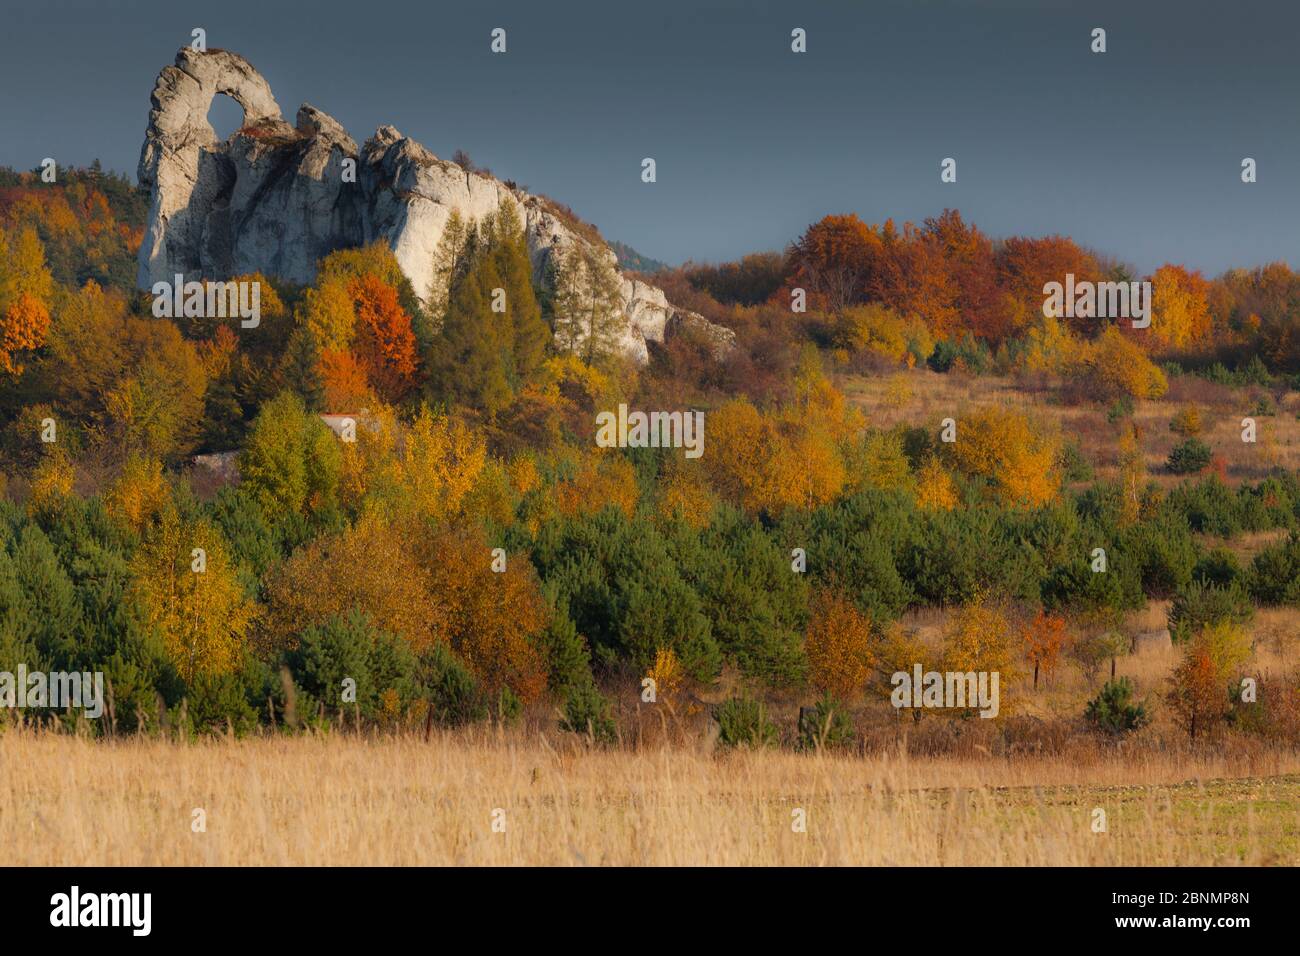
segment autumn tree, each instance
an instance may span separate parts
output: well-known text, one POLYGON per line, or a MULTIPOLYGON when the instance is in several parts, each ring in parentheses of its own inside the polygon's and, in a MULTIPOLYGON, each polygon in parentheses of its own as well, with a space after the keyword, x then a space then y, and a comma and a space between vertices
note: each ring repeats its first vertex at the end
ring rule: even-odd
POLYGON ((999 673, 1000 713, 1008 713, 1007 692, 1018 675, 1012 639, 1013 630, 1002 607, 981 596, 957 611, 944 632, 943 660, 945 669, 956 672, 999 673))
POLYGON ((1033 689, 1037 691, 1040 671, 1049 681, 1057 668, 1061 654, 1066 642, 1065 619, 1058 615, 1044 613, 1041 609, 1024 630, 1023 634, 1027 658, 1033 668, 1033 689))
POLYGON ((391 403, 398 401, 414 388, 418 364, 415 338, 411 325, 411 318, 399 304, 396 290, 371 273, 353 280, 349 287, 356 319, 356 332, 353 348, 370 384, 382 400, 391 403))
POLYGON ((240 473, 243 484, 268 515, 305 514, 326 510, 336 502, 340 465, 338 441, 328 427, 315 416, 308 413, 297 395, 286 391, 263 407, 253 425, 240 458, 240 473))
POLYGON ((407 525, 395 525, 378 516, 362 516, 355 525, 336 535, 324 535, 313 540, 268 575, 266 586, 268 610, 265 632, 269 651, 293 648, 303 628, 355 610, 362 612, 379 628, 399 635, 418 653, 445 639, 445 609, 432 595, 431 571, 422 563, 413 544, 417 529, 407 525))
POLYGON ((607 450, 600 450, 579 458, 572 474, 557 483, 554 491, 556 504, 560 513, 569 516, 594 514, 609 506, 616 507, 630 518, 634 515, 640 494, 635 471, 630 461, 624 455, 607 450))
POLYGON ((142 534, 171 508, 171 489, 163 473, 162 464, 159 459, 133 456, 127 460, 120 476, 110 487, 105 496, 105 506, 107 511, 124 522, 138 534, 142 534))
POLYGON ((1181 266, 1166 264, 1157 269, 1152 278, 1151 324, 1147 332, 1160 344, 1174 348, 1185 348, 1205 341, 1210 336, 1211 320, 1208 302, 1209 285, 1199 272, 1188 270, 1181 266))
POLYGON ((350 290, 354 281, 369 275, 396 291, 399 306, 410 317, 418 312, 418 299, 386 241, 380 241, 366 246, 335 250, 319 262, 315 283, 305 290, 296 308, 296 325, 310 328, 320 349, 343 350, 351 348, 356 328, 355 302, 350 290))
POLYGON ((860 696, 870 681, 877 662, 874 652, 871 622, 850 599, 832 589, 824 589, 816 594, 812 602, 811 615, 805 639, 810 678, 814 686, 843 701, 850 702, 860 696))
POLYGON ((1151 362, 1142 349, 1115 326, 1107 325, 1097 340, 1082 352, 1080 364, 1073 373, 1082 380, 1088 394, 1096 400, 1111 401, 1126 396, 1134 398, 1159 398, 1169 387, 1163 372, 1151 362))
POLYGON ((964 474, 988 480, 1002 503, 1015 507, 1037 507, 1052 501, 1060 490, 1060 476, 1058 466, 1059 438, 1021 412, 1006 406, 986 406, 963 414, 957 420, 956 441, 943 446, 953 464, 964 474))
POLYGON ((804 288, 810 299, 809 305, 836 314, 866 299, 872 271, 881 252, 882 242, 880 235, 855 215, 829 215, 810 226, 794 245, 790 255, 796 269, 787 284, 792 288, 804 288))
POLYGON ((369 404, 372 394, 365 369, 350 350, 322 349, 319 353, 318 371, 324 408, 332 412, 355 412, 369 404))
POLYGON ((959 502, 957 491, 950 475, 936 456, 930 455, 922 462, 916 477, 914 495, 918 508, 929 511, 952 511, 959 502))
POLYGON ((54 281, 46 262, 45 249, 35 228, 28 226, 18 229, 16 236, 6 239, 0 231, 0 314, 5 314, 18 299, 26 296, 48 309, 54 292, 54 281))
POLYGON ((843 488, 847 477, 843 458, 832 436, 823 427, 809 420, 785 425, 761 412, 744 399, 733 399, 708 415, 710 451, 704 457, 712 485, 724 496, 748 511, 777 514, 789 507, 811 508, 834 499, 843 488))
POLYGON ((149 623, 160 631, 168 655, 180 676, 187 681, 230 673, 239 666, 257 607, 245 594, 230 557, 228 547, 220 532, 205 520, 185 520, 169 511, 145 541, 134 560, 136 586, 149 623))
POLYGON ((1230 710, 1229 686, 1251 654, 1249 638, 1240 626, 1230 621, 1223 620, 1206 626, 1191 642, 1171 677, 1167 698, 1177 722, 1194 742, 1198 736, 1212 732, 1230 710))
POLYGON ((992 243, 975 225, 966 223, 956 210, 947 209, 939 216, 926 219, 921 230, 912 237, 905 273, 912 302, 905 311, 918 314, 937 337, 954 338, 966 332, 986 341, 999 342, 1014 330, 998 287, 992 243))
MULTIPOLYGON (((1037 238, 1014 236, 1002 241, 996 255, 996 263, 1000 283, 1010 303, 1008 310, 1013 331, 1027 329, 1043 316, 1044 286, 1053 282, 1065 284, 1067 275, 1073 275, 1076 283, 1101 281, 1104 277, 1096 258, 1067 237, 1053 235, 1037 238)), ((1077 331, 1090 334, 1096 331, 1097 319, 1077 318, 1068 320, 1077 331)))
POLYGON ((451 529, 434 535, 425 547, 425 559, 430 570, 432 594, 445 614, 445 639, 494 697, 507 687, 523 704, 538 698, 546 688, 547 668, 536 641, 549 622, 549 609, 526 554, 507 555, 504 570, 494 570, 492 548, 480 535, 466 530, 451 529))
POLYGON ((474 486, 486 463, 486 447, 481 437, 461 420, 433 413, 427 406, 423 406, 406 432, 399 461, 399 480, 403 489, 407 492, 417 514, 440 521, 456 513, 474 486))
POLYGON ((29 293, 24 291, 15 298, 0 317, 0 373, 16 376, 22 374, 23 366, 17 359, 18 353, 40 349, 45 342, 50 326, 50 316, 46 307, 29 293))
POLYGON ((208 380, 199 350, 168 320, 133 318, 124 296, 89 282, 77 293, 66 297, 54 316, 46 343, 46 358, 30 370, 36 388, 67 413, 80 419, 92 432, 106 439, 111 453, 124 457, 133 451, 170 460, 191 450, 199 438, 208 380))

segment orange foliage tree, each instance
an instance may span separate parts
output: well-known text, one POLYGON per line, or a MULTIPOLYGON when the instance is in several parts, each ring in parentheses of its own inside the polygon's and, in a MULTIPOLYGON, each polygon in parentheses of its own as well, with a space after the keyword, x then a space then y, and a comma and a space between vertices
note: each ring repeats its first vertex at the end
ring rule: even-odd
POLYGON ((504 572, 492 570, 492 549, 480 536, 467 530, 449 529, 433 536, 425 546, 425 562, 430 569, 431 592, 445 616, 444 634, 454 651, 463 659, 490 694, 497 695, 507 686, 524 704, 534 700, 546 690, 547 666, 535 640, 549 622, 549 608, 542 595, 536 574, 525 554, 508 555, 504 572))
POLYGON ((0 371, 15 376, 21 374, 23 366, 14 359, 18 352, 38 349, 44 344, 50 327, 50 315, 48 309, 38 300, 29 293, 23 292, 14 300, 0 317, 0 371))
POLYGON ((835 590, 828 589, 817 592, 812 603, 811 615, 805 638, 805 646, 812 684, 843 701, 851 701, 863 692, 873 677, 877 661, 873 646, 871 622, 847 597, 835 590))
POLYGON ((1046 614, 1040 610, 1024 631, 1024 638, 1027 656, 1033 668, 1033 688, 1037 690, 1040 672, 1048 679, 1054 674, 1066 641, 1065 619, 1058 615, 1046 614))
POLYGON ((320 374, 324 392, 325 409, 335 412, 351 412, 358 411, 367 404, 370 393, 366 372, 350 350, 321 349, 320 354, 320 374))
POLYGON ((356 333, 353 348, 370 384, 384 401, 391 403, 399 402, 415 385, 418 366, 417 348, 410 317, 401 307, 396 290, 375 275, 367 274, 354 279, 348 289, 353 298, 356 321, 356 333))

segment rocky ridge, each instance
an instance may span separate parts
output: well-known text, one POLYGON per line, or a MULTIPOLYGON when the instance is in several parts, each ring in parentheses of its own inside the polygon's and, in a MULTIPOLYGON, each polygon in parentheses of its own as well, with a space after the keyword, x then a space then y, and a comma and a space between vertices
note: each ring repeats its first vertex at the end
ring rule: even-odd
MULTIPOLYGON (((293 126, 284 120, 267 82, 243 57, 226 50, 197 51, 186 46, 158 75, 138 171, 140 183, 150 192, 151 202, 137 280, 145 288, 183 273, 186 279, 218 279, 258 271, 300 284, 312 282, 319 259, 335 250, 385 239, 421 299, 432 292, 434 254, 453 210, 467 220, 479 220, 503 206, 512 206, 523 224, 535 276, 541 281, 551 258, 571 244, 584 243, 615 268, 615 252, 544 199, 438 157, 391 126, 382 126, 360 148, 338 121, 307 103, 298 110, 293 126), (206 119, 213 97, 225 94, 244 109, 243 127, 222 143, 206 119), (355 181, 345 181, 344 160, 355 162, 355 181)), ((720 356, 732 346, 734 333, 667 302, 662 289, 621 274, 623 320, 618 347, 638 363, 648 362, 647 342, 660 342, 684 326, 704 334, 720 356)))

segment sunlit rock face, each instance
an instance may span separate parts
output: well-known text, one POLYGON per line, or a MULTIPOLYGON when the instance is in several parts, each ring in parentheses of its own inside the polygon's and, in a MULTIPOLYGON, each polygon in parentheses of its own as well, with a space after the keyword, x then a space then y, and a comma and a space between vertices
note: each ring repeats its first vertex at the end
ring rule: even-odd
MULTIPOLYGON (((536 278, 542 282, 549 259, 570 244, 586 244, 613 267, 616 255, 598 238, 576 230, 548 201, 438 157, 391 126, 382 126, 359 148, 338 121, 305 103, 291 124, 285 121, 266 81, 242 56, 225 50, 197 51, 186 46, 157 77, 138 172, 140 182, 151 194, 150 212, 139 256, 139 284, 146 288, 181 274, 188 279, 222 279, 255 271, 304 285, 314 279, 318 261, 332 251, 386 239, 419 297, 432 291, 434 255, 453 212, 476 222, 506 204, 514 208, 523 227, 536 278), (244 110, 243 126, 223 142, 217 138, 206 117, 214 95, 231 96, 244 110)), ((733 333, 692 313, 673 308, 659 288, 626 276, 622 278, 623 322, 618 341, 622 352, 640 363, 648 361, 647 342, 661 342, 682 327, 704 332, 721 356, 733 345, 733 333)))

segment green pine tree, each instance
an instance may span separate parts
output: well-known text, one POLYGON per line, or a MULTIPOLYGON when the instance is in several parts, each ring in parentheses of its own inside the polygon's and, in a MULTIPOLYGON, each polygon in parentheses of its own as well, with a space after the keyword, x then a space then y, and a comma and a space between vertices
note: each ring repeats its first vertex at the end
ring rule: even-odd
POLYGON ((320 412, 324 406, 324 387, 319 368, 319 348, 314 336, 307 327, 300 327, 290 336, 280 368, 284 386, 298 395, 309 412, 320 412))
POLYGON ((479 408, 492 417, 512 403, 513 399, 544 358, 547 332, 531 281, 531 268, 519 218, 508 206, 488 218, 466 238, 463 273, 453 277, 442 325, 427 358, 432 372, 430 386, 436 400, 479 408))

